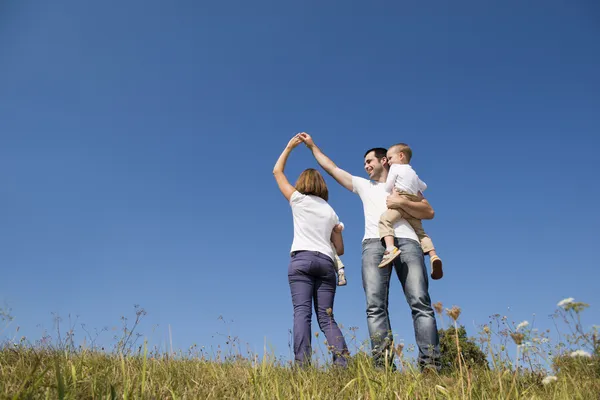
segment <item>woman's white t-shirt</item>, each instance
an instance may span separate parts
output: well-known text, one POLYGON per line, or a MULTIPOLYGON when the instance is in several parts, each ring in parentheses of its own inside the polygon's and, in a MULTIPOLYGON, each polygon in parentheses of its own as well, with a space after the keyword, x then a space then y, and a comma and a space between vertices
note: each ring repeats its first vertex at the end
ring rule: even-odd
POLYGON ((294 237, 291 252, 304 250, 309 251, 317 251, 328 256, 333 260, 335 256, 331 243, 331 236, 333 228, 339 223, 339 218, 328 202, 319 197, 312 195, 304 195, 295 190, 290 199, 290 203, 292 210, 294 226, 294 237))

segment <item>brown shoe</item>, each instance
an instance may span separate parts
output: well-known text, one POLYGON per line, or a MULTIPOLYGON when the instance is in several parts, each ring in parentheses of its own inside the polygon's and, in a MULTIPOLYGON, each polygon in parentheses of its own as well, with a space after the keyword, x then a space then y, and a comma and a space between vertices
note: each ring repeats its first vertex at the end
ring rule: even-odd
POLYGON ((430 256, 431 270, 431 278, 435 280, 439 280, 443 277, 442 260, 437 256, 432 256, 431 258, 430 256))

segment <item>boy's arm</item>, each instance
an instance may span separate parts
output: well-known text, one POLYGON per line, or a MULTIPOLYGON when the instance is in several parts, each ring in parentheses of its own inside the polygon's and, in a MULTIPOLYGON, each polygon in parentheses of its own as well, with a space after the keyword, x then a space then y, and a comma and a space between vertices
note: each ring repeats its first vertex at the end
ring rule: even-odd
POLYGON ((426 199, 419 192, 420 201, 412 201, 397 193, 394 193, 387 197, 386 203, 388 208, 399 209, 404 211, 415 218, 423 220, 424 219, 434 219, 435 213, 433 209, 426 199))
POLYGON ((341 185, 350 191, 354 191, 354 187, 352 181, 352 175, 340 168, 316 146, 310 135, 304 132, 298 135, 299 137, 312 152, 314 157, 321 167, 341 185))
POLYGON ((386 180, 385 187, 384 187, 387 193, 389 194, 393 193, 395 185, 396 180, 398 175, 397 170, 394 168, 390 167, 390 171, 389 172, 386 180))

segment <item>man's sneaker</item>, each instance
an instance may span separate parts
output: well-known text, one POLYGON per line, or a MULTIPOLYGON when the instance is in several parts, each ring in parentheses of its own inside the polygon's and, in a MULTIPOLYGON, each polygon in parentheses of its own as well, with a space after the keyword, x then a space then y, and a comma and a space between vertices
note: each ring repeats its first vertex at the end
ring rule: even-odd
POLYGON ((337 285, 339 286, 343 286, 347 285, 347 281, 345 275, 345 273, 343 269, 340 269, 338 272, 338 281, 337 285))
POLYGON ((382 268, 386 266, 392 262, 399 256, 401 252, 398 248, 394 246, 394 248, 390 251, 385 251, 383 258, 381 262, 378 267, 382 268))
POLYGON ((430 256, 431 270, 431 275, 432 279, 437 280, 442 278, 443 276, 442 261, 438 256, 432 256, 431 258, 430 256))

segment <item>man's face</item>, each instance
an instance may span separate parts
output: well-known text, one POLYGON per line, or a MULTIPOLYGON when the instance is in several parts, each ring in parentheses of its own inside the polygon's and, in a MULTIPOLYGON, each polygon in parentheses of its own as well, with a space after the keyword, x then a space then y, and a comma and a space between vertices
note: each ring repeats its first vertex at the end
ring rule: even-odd
POLYGON ((379 160, 375 157, 375 152, 370 152, 365 156, 364 165, 365 170, 371 180, 376 180, 380 178, 385 169, 385 165, 387 164, 387 159, 388 158, 384 157, 379 160))

